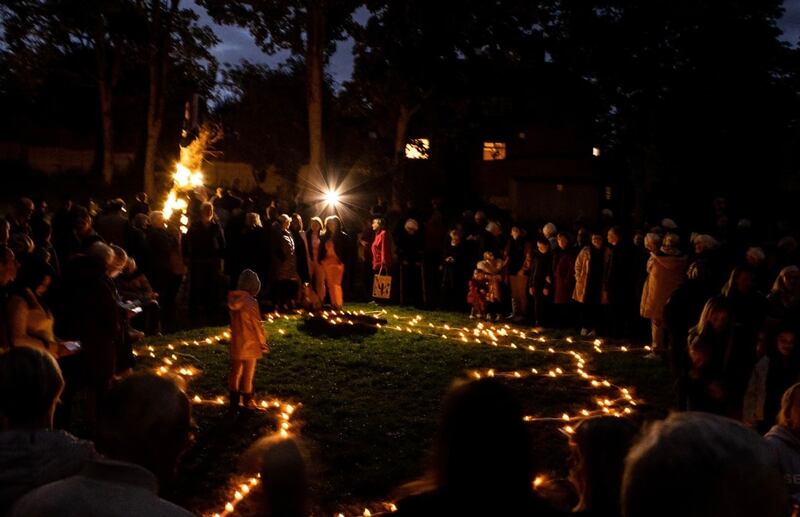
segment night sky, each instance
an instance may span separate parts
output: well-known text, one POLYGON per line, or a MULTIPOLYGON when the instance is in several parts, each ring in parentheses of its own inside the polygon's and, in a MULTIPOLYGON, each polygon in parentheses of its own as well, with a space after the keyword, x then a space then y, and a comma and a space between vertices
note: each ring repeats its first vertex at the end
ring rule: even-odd
MULTIPOLYGON (((281 63, 289 56, 288 52, 279 53, 271 56, 265 54, 258 48, 249 32, 243 28, 228 26, 220 26, 213 23, 202 8, 195 6, 195 10, 200 13, 201 21, 212 25, 221 42, 213 51, 220 63, 226 63, 237 64, 243 60, 274 65, 281 63)), ((345 41, 339 43, 336 53, 332 57, 328 67, 328 71, 339 86, 350 78, 353 69, 352 48, 352 41, 345 41)), ((784 32, 784 40, 796 45, 800 36, 800 0, 785 0, 784 4, 786 12, 779 25, 784 32)), ((363 8, 355 15, 359 21, 365 21, 369 13, 363 8)))

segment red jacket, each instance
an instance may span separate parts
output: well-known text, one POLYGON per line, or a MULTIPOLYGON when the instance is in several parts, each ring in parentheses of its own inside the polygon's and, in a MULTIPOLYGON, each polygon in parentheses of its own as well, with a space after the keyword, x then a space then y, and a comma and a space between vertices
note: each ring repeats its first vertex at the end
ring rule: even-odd
POLYGON ((389 240, 389 235, 385 229, 382 229, 376 233, 371 246, 372 258, 372 266, 374 271, 379 271, 382 267, 386 272, 388 274, 391 267, 391 259, 392 255, 391 250, 391 244, 389 240))

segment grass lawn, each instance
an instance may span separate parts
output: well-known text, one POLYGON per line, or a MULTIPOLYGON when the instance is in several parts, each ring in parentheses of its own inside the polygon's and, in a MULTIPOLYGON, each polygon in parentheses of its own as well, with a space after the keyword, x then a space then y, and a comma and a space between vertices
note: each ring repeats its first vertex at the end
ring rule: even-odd
MULTIPOLYGON (((535 368, 538 374, 507 381, 524 402, 527 416, 559 418, 564 412, 575 415, 583 408, 597 410, 596 398, 617 398, 617 387, 594 387, 576 374, 576 359, 568 354, 547 352, 575 350, 586 360, 585 372, 631 389, 640 403, 634 409, 637 416, 659 415, 669 405, 671 389, 669 375, 664 366, 642 359, 643 352, 596 351, 590 342, 567 343, 564 335, 548 332, 535 336, 529 328, 513 327, 506 337, 497 335, 497 348, 485 334, 477 344, 472 333, 477 323, 460 314, 414 311, 387 306, 389 323, 372 336, 334 339, 306 334, 299 319, 280 319, 266 325, 272 352, 259 362, 256 374, 256 392, 260 399, 275 397, 299 406, 292 418, 292 431, 303 437, 316 463, 313 486, 316 515, 360 515, 365 506, 388 500, 393 488, 422 474, 435 432, 442 397, 454 379, 479 371, 532 373, 535 368), (445 326, 471 329, 466 343, 445 326), (547 341, 522 340, 513 329, 547 341), (411 327, 410 322, 418 313, 423 319, 411 327), (546 375, 559 367, 564 375, 546 375)), ((167 488, 167 497, 204 516, 220 512, 232 493, 232 481, 239 472, 238 457, 257 437, 277 430, 276 412, 261 412, 238 417, 229 416, 224 405, 198 404, 193 411, 199 429, 195 446, 184 457, 176 484, 167 488)), ((222 333, 225 329, 202 329, 152 340, 139 347, 139 369, 161 367, 165 356, 176 355, 173 367, 194 367, 201 371, 189 378, 189 395, 209 399, 225 396, 228 353, 225 343, 195 346, 191 342, 222 333), (145 347, 153 346, 154 360, 145 347)), ((566 473, 566 440, 559 431, 567 422, 537 421, 529 423, 538 471, 561 477, 566 473)), ((241 516, 253 512, 247 499, 235 509, 241 516)), ((376 306, 352 305, 349 310, 376 311, 376 306)))

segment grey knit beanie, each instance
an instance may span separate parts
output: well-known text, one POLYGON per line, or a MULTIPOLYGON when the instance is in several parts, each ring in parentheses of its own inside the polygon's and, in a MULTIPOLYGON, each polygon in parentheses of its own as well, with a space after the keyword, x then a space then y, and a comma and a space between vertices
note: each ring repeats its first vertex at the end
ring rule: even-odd
POLYGON ((256 296, 259 292, 261 287, 261 283, 257 273, 249 269, 245 269, 239 276, 237 286, 238 290, 242 290, 247 292, 254 296, 256 296))

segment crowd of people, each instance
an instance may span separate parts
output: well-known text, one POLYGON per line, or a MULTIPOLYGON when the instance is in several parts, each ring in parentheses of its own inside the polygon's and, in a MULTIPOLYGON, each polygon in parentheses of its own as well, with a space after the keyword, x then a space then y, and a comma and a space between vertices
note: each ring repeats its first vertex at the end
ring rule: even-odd
MULTIPOLYGON (((542 451, 529 442, 521 405, 509 389, 497 379, 456 382, 445 399, 431 467, 422 478, 398 488, 394 514, 402 517, 511 515, 542 516, 566 515, 643 517, 662 516, 788 517, 800 495, 800 486, 794 482, 800 475, 800 383, 785 392, 776 426, 764 438, 732 419, 701 412, 675 413, 642 429, 625 417, 593 417, 580 422, 568 439, 569 487, 535 475, 533 461, 542 451)), ((0 439, 0 513, 13 517, 64 516, 186 516, 192 513, 158 496, 159 485, 169 481, 192 438, 191 403, 178 379, 146 373, 131 374, 113 385, 99 407, 97 433, 91 443, 54 428, 54 411, 66 383, 53 355, 34 347, 15 347, 0 355, 0 413, 4 419, 0 439)), ((260 439, 244 454, 242 464, 248 473, 259 473, 263 484, 258 494, 260 514, 271 517, 309 516, 312 506, 309 487, 313 460, 299 438, 276 435, 260 439)))
MULTIPOLYGON (((0 514, 19 499, 11 515, 45 515, 72 496, 82 498, 73 515, 101 515, 109 500, 124 504, 136 490, 147 492, 131 504, 136 514, 183 515, 187 512, 155 497, 156 481, 168 476, 189 441, 189 404, 179 384, 132 372, 134 343, 143 337, 190 326, 231 323, 230 409, 253 407, 253 378, 257 361, 269 348, 259 317, 267 310, 339 308, 354 300, 469 312, 470 318, 517 323, 596 337, 644 342, 651 349, 647 359, 666 361, 674 377, 675 409, 685 411, 643 431, 626 419, 588 419, 570 437, 573 484, 578 498, 570 502, 531 491, 530 460, 519 405, 502 386, 489 380, 458 385, 447 398, 435 465, 428 476, 398 491, 400 515, 553 515, 570 507, 587 515, 786 515, 789 494, 800 494, 800 352, 796 344, 800 311, 800 248, 790 230, 757 232, 746 218, 731 227, 725 200, 715 200, 713 222, 683 229, 670 218, 640 229, 624 225, 605 209, 597 225, 577 223, 565 230, 552 223, 527 226, 493 209, 450 215, 437 198, 424 211, 411 204, 392 212, 383 198, 359 217, 305 217, 303 206, 291 211, 282 201, 266 202, 229 189, 218 189, 215 195, 199 190, 191 195, 185 222, 153 209, 143 193, 129 205, 119 198, 83 208, 67 200, 52 214, 45 203, 22 197, 0 223, 0 347, 8 351, 0 355, 0 465, 10 484, 0 488, 0 514), (78 398, 94 444, 54 429, 69 429, 78 398), (670 486, 675 493, 690 490, 693 497, 652 508, 653 486, 670 486), (373 297, 376 277, 391 277, 391 289, 373 297), (488 407, 497 415, 491 426, 480 424, 488 407), (711 471, 720 484, 696 488, 711 471), (760 472, 758 480, 744 478, 743 472, 760 472), (728 490, 743 494, 740 498, 725 498, 728 490)), ((286 479, 270 470, 276 488, 265 482, 268 515, 307 515, 302 446, 271 438, 264 442, 263 469, 287 468, 286 479)))

